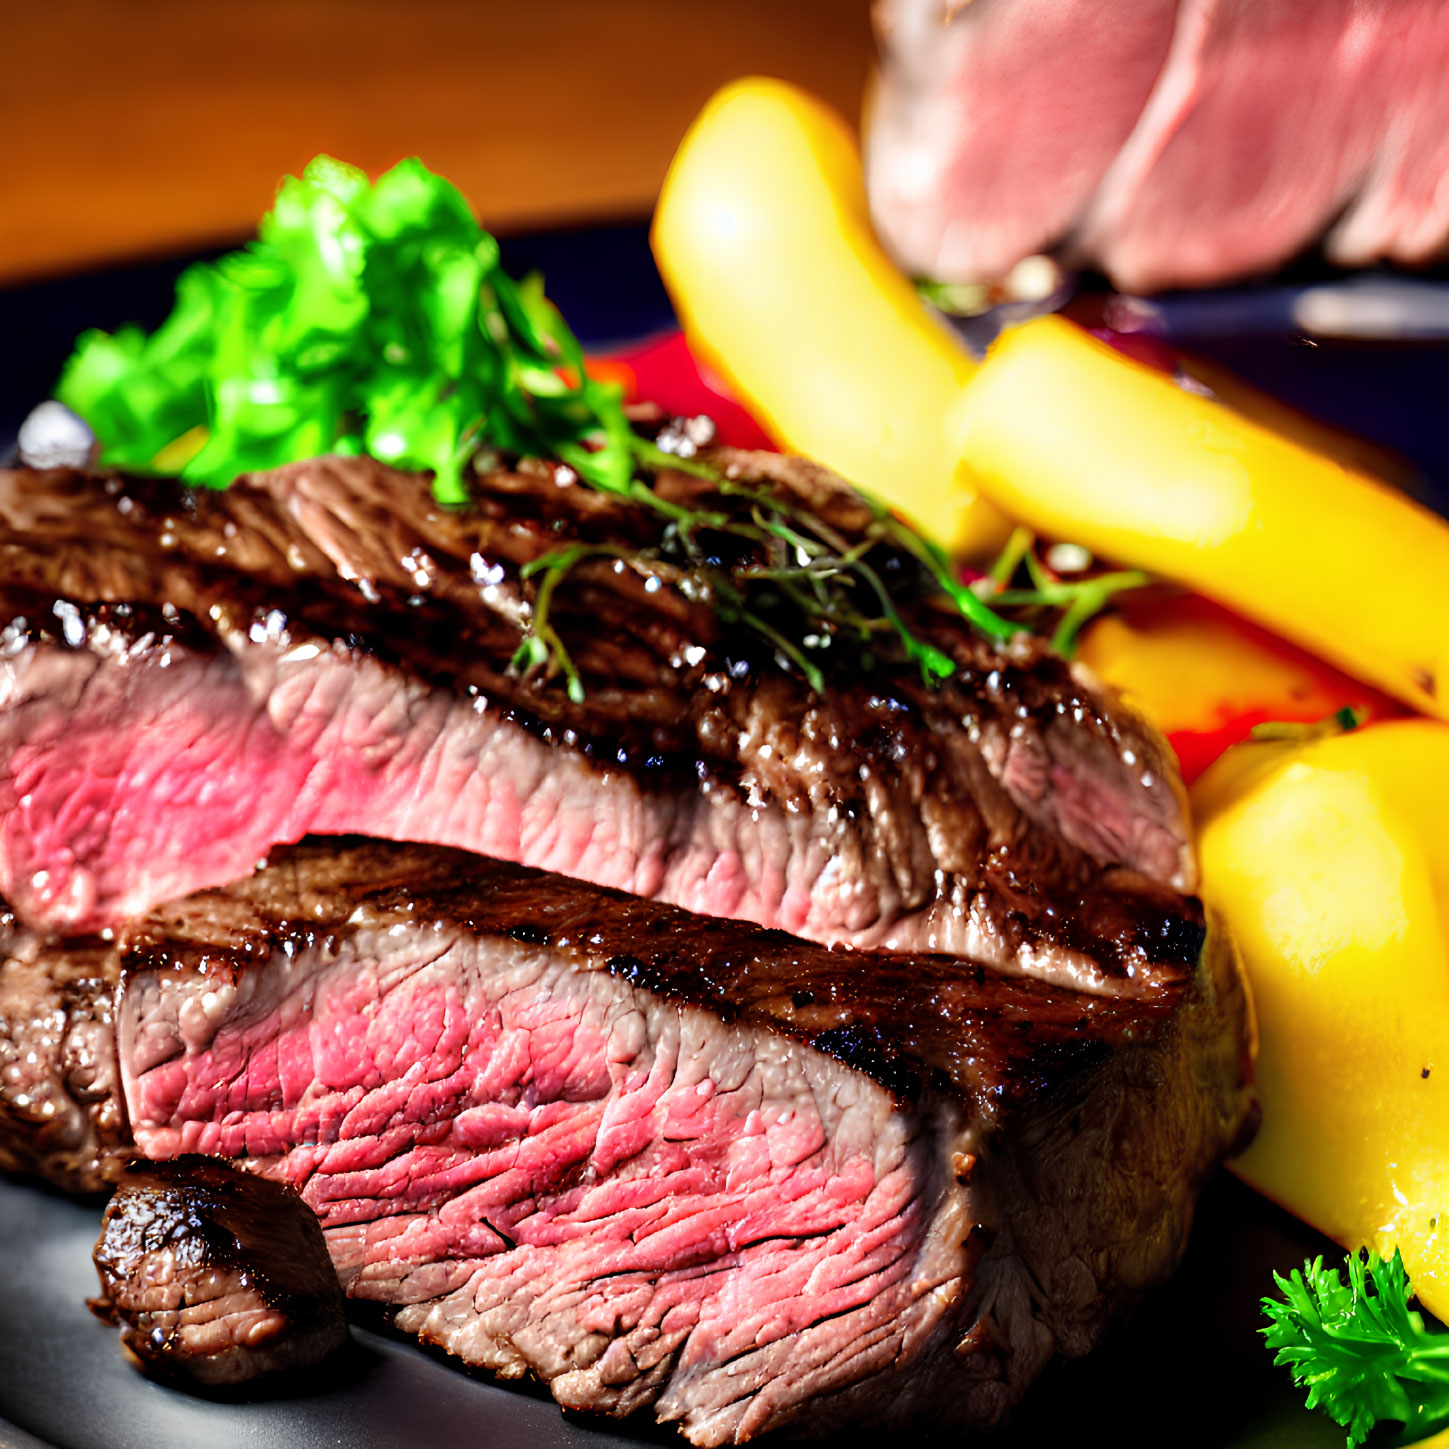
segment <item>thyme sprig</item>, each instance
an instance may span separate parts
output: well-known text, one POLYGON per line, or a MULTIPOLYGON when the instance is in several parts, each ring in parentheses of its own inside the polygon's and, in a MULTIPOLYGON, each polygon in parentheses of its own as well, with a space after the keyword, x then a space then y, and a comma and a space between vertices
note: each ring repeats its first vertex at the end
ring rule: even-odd
POLYGON ((1036 632, 1043 618, 1055 617, 1049 647, 1068 658, 1074 653, 1078 635, 1084 624, 1107 607, 1116 594, 1153 583, 1151 575, 1139 570, 1121 570, 1094 574, 1075 580, 1065 580, 1048 572, 1037 555, 1037 539, 1030 530, 1018 526, 978 586, 982 595, 998 608, 1020 611, 1036 632), (1024 570, 1027 583, 1012 588, 1013 580, 1024 570))
POLYGON ((1253 726, 1248 737, 1253 743, 1284 742, 1306 744, 1319 739, 1328 738, 1360 728, 1368 719, 1368 711, 1361 707, 1343 706, 1324 719, 1315 722, 1269 721, 1253 726))
POLYGON ((555 590, 573 568, 587 558, 604 556, 627 557, 627 551, 615 545, 577 543, 534 559, 522 566, 520 576, 524 581, 542 573, 533 605, 532 626, 521 641, 509 665, 510 672, 522 674, 544 665, 564 676, 568 696, 575 704, 583 702, 584 692, 581 679, 569 653, 550 621, 550 611, 555 590))
MULTIPOLYGON (((849 640, 873 657, 892 645, 917 667, 928 684, 950 679, 958 667, 948 654, 919 635, 907 622, 883 570, 899 573, 907 559, 916 566, 906 590, 938 595, 990 639, 1006 640, 1021 627, 996 613, 957 579, 947 556, 874 499, 865 499, 871 516, 857 538, 845 536, 809 507, 768 486, 732 478, 705 460, 666 453, 648 438, 636 437, 631 445, 641 472, 676 470, 710 483, 709 498, 695 507, 663 497, 641 477, 632 478, 625 496, 665 518, 660 544, 628 554, 637 565, 667 574, 695 597, 707 598, 722 620, 753 632, 818 692, 825 688, 824 652, 849 640)), ((549 616, 555 593, 562 580, 585 558, 627 555, 613 546, 572 544, 536 559, 522 570, 522 578, 539 578, 530 632, 513 659, 519 673, 541 667, 565 679, 571 699, 583 698, 579 675, 549 616)))

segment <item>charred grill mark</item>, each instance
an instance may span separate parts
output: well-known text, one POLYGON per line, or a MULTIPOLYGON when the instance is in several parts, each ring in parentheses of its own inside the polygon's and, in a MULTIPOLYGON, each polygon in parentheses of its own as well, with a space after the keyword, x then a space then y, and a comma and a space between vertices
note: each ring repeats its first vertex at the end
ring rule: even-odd
POLYGON ((430 945, 420 963, 440 956, 457 933, 494 935, 602 970, 643 992, 704 1009, 724 1020, 754 1023, 821 1050, 879 1082, 904 1101, 933 1090, 998 1112, 1090 1067, 1131 1041, 1147 1042, 1168 1026, 1193 984, 1191 968, 1114 997, 1075 991, 947 956, 835 951, 741 922, 702 917, 657 903, 449 849, 339 839, 276 848, 265 870, 249 881, 156 911, 109 950, 127 978, 193 974, 224 985, 280 955, 317 951, 330 958, 359 930, 422 929, 430 945), (292 915, 301 884, 306 914, 292 915))

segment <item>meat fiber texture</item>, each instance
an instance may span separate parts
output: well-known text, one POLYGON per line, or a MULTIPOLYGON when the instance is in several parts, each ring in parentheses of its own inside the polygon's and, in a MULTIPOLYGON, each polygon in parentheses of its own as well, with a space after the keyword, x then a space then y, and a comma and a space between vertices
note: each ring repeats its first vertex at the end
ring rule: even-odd
POLYGON ((867 137, 868 184, 877 227, 909 271, 947 281, 997 281, 1026 256, 1057 249, 1070 263, 1101 268, 1123 290, 1140 292, 1220 282, 1270 271, 1322 239, 1330 261, 1354 267, 1381 260, 1417 264, 1443 255, 1449 230, 1449 11, 1437 0, 972 0, 878 0, 882 61, 867 137))
MULTIPOLYGON (((0 472, 0 890, 29 925, 72 933, 99 930, 163 901, 241 877, 276 843, 342 832, 463 847, 717 916, 745 919, 830 945, 945 952, 1099 990, 1155 961, 1196 959, 1202 929, 1183 805, 1170 756, 1150 726, 1027 635, 997 649, 917 589, 903 556, 879 565, 902 576, 901 609, 914 629, 957 662, 956 677, 930 688, 908 663, 861 668, 857 650, 839 648, 821 694, 649 552, 665 525, 656 513, 612 500, 544 462, 481 475, 469 511, 438 508, 424 479, 364 459, 323 458, 240 479, 226 492, 70 470, 0 472), (510 668, 531 619, 539 581, 522 577, 528 563, 572 544, 593 548, 554 591, 550 620, 579 668, 583 698, 571 699, 559 680, 510 668)), ((836 478, 795 458, 721 451, 713 459, 737 484, 773 488, 821 510, 844 537, 857 536, 872 515, 836 478)), ((713 485, 665 472, 660 493, 695 501, 713 485)), ((743 507, 737 497, 708 497, 709 507, 743 507)))
MULTIPOLYGON (((537 1375, 564 1405, 619 1415, 648 1409, 702 1445, 737 1442, 804 1417, 816 1431, 862 1420, 995 1424, 1055 1350, 1075 1355, 1178 1258, 1201 1183, 1251 1117, 1246 1011, 1233 957, 1198 903, 1180 788, 1158 737, 1116 699, 1025 635, 997 648, 940 605, 904 552, 874 556, 912 629, 955 662, 954 677, 930 687, 910 665, 839 650, 818 693, 756 634, 728 626, 684 571, 659 561, 663 521, 540 461, 478 473, 468 510, 437 508, 424 479, 362 459, 322 458, 244 478, 220 494, 102 472, 0 471, 0 886, 12 901, 0 946, 0 1162, 75 1187, 97 1187, 126 1155, 221 1157, 301 1192, 349 1295, 390 1305, 400 1325, 500 1375, 537 1375), (566 546, 588 551, 555 591, 549 620, 577 664, 582 690, 511 666, 540 600, 527 566, 566 546), (288 844, 342 831, 385 840, 288 844)), ((740 491, 767 488, 813 508, 848 542, 873 515, 839 480, 798 460, 720 450, 709 457, 735 491, 667 469, 652 484, 670 503, 749 508, 740 491)))
POLYGON ((101 975, 121 981, 114 1044, 134 1143, 149 1158, 214 1154, 297 1190, 316 1214, 347 1294, 393 1306, 399 1326, 503 1376, 537 1375, 564 1406, 616 1415, 648 1410, 701 1445, 734 1443, 803 1418, 815 1432, 862 1421, 995 1424, 1054 1352, 1085 1353, 1111 1319, 1169 1271, 1183 1246, 1197 1189, 1249 1116, 1242 981, 1220 936, 1192 964, 1147 970, 1103 993, 1074 990, 952 957, 840 952, 449 849, 326 840, 278 850, 254 877, 158 910, 114 934, 101 975))

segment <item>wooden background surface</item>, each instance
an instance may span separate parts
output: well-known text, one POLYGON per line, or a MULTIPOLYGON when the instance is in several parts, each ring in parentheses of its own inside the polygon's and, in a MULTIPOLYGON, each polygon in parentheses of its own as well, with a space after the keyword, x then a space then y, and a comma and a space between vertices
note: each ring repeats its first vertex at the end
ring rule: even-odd
POLYGON ((505 230, 565 220, 644 214, 651 204, 677 140, 711 90, 730 78, 755 71, 787 76, 819 92, 853 118, 857 116, 871 48, 867 0, 262 0, 0 0, 0 285, 238 239, 250 233, 281 176, 325 150, 375 172, 412 153, 459 184, 489 225, 505 230))

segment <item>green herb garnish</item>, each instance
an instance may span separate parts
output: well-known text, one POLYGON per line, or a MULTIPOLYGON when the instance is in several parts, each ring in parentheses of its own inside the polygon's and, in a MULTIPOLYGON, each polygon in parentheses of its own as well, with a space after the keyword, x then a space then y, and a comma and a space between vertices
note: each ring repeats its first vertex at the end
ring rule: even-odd
POLYGON ((1050 648, 1068 658, 1075 652, 1077 637, 1083 625, 1106 607, 1117 593, 1150 585, 1153 577, 1139 570, 1124 570, 1093 574, 1078 580, 1069 581, 1053 577, 1043 567, 1036 553, 1036 537, 1029 529, 1016 528, 982 582, 984 595, 996 607, 1024 611, 1042 633, 1051 628, 1050 648), (1013 587, 1012 582, 1023 568, 1027 577, 1024 586, 1013 587))
POLYGON ((929 305, 948 316, 974 316, 985 312, 992 304, 992 292, 987 285, 976 283, 948 283, 929 278, 918 278, 913 282, 918 295, 929 305))
POLYGON ((286 178, 254 244, 182 274, 172 315, 149 337, 136 326, 84 333, 65 369, 56 396, 91 424, 108 464, 178 475, 188 482, 225 488, 237 474, 325 453, 368 453, 397 466, 434 471, 434 495, 446 505, 467 503, 461 468, 482 440, 509 451, 560 458, 596 487, 626 490, 633 466, 619 390, 586 377, 580 345, 532 278, 518 284, 501 270, 497 242, 479 226, 458 190, 415 160, 406 160, 376 180, 330 157, 317 157, 299 178, 286 178))
POLYGON ((809 508, 764 485, 731 479, 707 461, 664 453, 652 441, 635 437, 632 451, 643 470, 680 470, 710 483, 709 496, 693 507, 662 499, 643 480, 633 479, 628 492, 633 501, 660 514, 666 522, 660 546, 627 552, 608 545, 571 544, 529 563, 523 576, 539 578, 531 633, 514 657, 514 668, 545 667, 565 679, 571 696, 582 697, 578 674, 549 616, 555 590, 579 563, 598 556, 631 557, 694 598, 706 598, 721 618, 756 633, 818 692, 826 687, 821 663, 844 648, 867 660, 893 646, 918 666, 926 683, 940 682, 956 673, 955 661, 910 629, 879 569, 907 561, 915 576, 914 592, 938 592, 987 637, 1004 640, 1020 630, 1018 625, 996 614, 956 579, 946 556, 877 501, 866 498, 871 517, 857 536, 845 537, 809 508))
MULTIPOLYGON (((238 475, 322 454, 369 454, 399 467, 432 471, 434 496, 446 506, 467 505, 465 471, 480 449, 560 460, 585 481, 663 519, 661 542, 628 556, 710 604, 724 620, 753 632, 816 690, 824 689, 824 662, 848 648, 853 663, 904 655, 930 684, 952 677, 956 663, 906 622, 901 599, 938 597, 988 637, 1002 641, 1021 629, 962 584, 945 554, 872 499, 864 530, 847 538, 782 490, 727 478, 706 460, 668 453, 630 428, 619 389, 588 378, 580 345, 533 278, 516 283, 500 268, 498 244, 477 223, 457 189, 412 159, 372 182, 357 168, 320 156, 297 178, 286 178, 254 244, 183 273, 171 317, 149 337, 138 327, 84 333, 63 373, 56 396, 92 425, 107 464, 223 489, 238 475), (696 507, 658 495, 651 478, 668 468, 709 480, 696 507)), ((523 568, 535 591, 530 629, 512 661, 514 670, 561 676, 572 699, 582 698, 583 683, 550 617, 557 592, 578 565, 620 549, 575 541, 523 568)), ((1031 595, 1028 616, 1065 608, 1054 643, 1069 650, 1080 619, 1137 575, 1110 575, 1073 585, 1047 581, 1031 595)), ((1007 588, 1000 601, 1015 605, 1027 596, 1007 588)))
POLYGON ((1421 1315, 1408 1308, 1413 1291, 1398 1251, 1389 1261, 1370 1251, 1347 1257, 1348 1281, 1318 1258, 1285 1277, 1273 1275, 1283 1299, 1265 1298, 1262 1305, 1271 1322, 1263 1331, 1269 1347, 1276 1350, 1274 1363, 1290 1367, 1295 1383, 1308 1388, 1307 1407, 1321 1409, 1347 1430, 1348 1449, 1361 1445, 1376 1424, 1390 1420, 1404 1425, 1402 1444, 1421 1438, 1449 1422, 1449 1333, 1428 1330, 1421 1315))
POLYGON ((1367 720, 1368 710, 1355 706, 1343 706, 1324 719, 1316 722, 1291 722, 1269 721, 1253 726, 1248 736, 1253 743, 1277 742, 1294 742, 1303 744, 1349 732, 1361 727, 1367 720))

